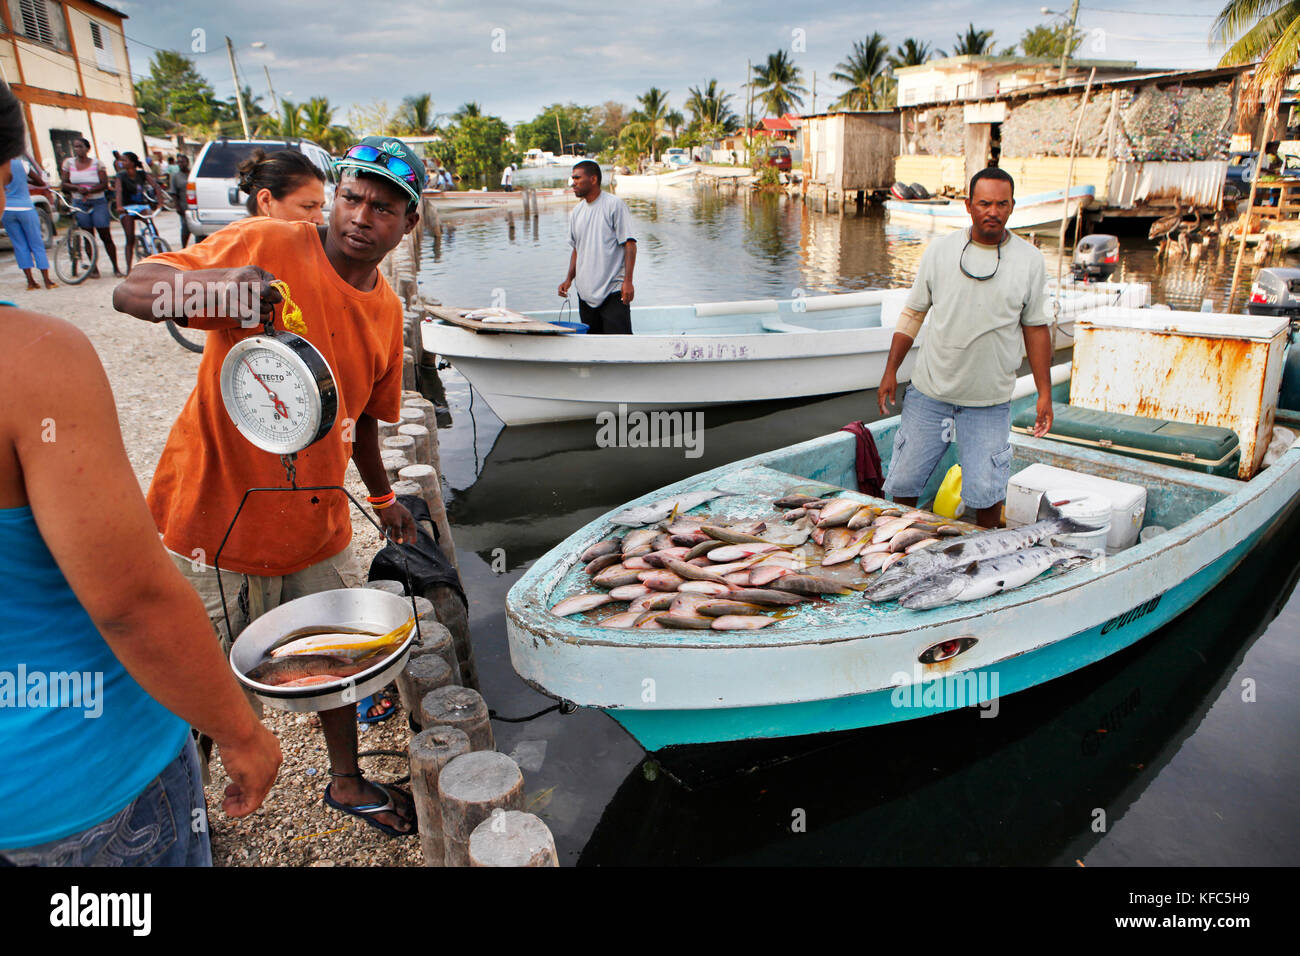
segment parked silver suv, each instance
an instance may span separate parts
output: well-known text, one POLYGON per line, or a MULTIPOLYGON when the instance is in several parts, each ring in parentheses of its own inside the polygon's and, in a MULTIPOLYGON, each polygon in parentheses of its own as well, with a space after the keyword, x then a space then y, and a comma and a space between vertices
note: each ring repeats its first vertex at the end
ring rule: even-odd
POLYGON ((247 217, 246 197, 238 191, 238 166, 259 147, 268 153, 290 148, 301 152, 326 174, 325 197, 327 211, 332 202, 338 177, 329 154, 317 144, 304 140, 239 140, 222 138, 205 144, 198 154, 188 180, 186 217, 191 231, 197 237, 208 236, 230 223, 247 217))

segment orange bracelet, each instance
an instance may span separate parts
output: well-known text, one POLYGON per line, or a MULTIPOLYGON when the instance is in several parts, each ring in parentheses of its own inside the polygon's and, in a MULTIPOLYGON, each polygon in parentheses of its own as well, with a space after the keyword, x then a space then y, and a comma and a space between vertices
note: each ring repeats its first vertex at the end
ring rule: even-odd
POLYGON ((390 506, 396 502, 396 493, 391 491, 388 494, 374 497, 368 496, 367 501, 374 510, 381 510, 390 506))

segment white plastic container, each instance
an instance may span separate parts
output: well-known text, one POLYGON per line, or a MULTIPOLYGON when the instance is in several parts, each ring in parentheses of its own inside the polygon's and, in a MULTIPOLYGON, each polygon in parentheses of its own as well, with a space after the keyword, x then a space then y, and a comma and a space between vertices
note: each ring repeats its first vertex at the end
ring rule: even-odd
POLYGON ((1113 507, 1110 499, 1075 488, 1063 489, 1049 489, 1045 494, 1048 500, 1060 511, 1061 515, 1094 527, 1095 531, 1061 536, 1054 540, 1062 547, 1074 547, 1089 550, 1103 550, 1108 547, 1113 507))
POLYGON ((1111 505, 1110 529, 1106 545, 1108 551, 1114 553, 1136 543, 1145 515, 1146 489, 1142 486, 1094 476, 1084 473, 1037 463, 1014 474, 1010 479, 1005 506, 1008 527, 1018 527, 1038 520, 1039 505, 1045 491, 1064 488, 1075 489, 1107 499, 1111 505))

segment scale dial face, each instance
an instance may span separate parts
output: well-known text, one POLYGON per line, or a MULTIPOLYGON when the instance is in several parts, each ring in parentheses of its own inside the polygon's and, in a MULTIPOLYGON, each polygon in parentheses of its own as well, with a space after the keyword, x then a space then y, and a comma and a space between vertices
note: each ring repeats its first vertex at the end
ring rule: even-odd
POLYGON ((322 355, 306 340, 291 333, 278 332, 272 335, 261 335, 242 340, 231 349, 223 363, 220 379, 222 397, 228 414, 239 431, 255 446, 269 452, 284 455, 301 451, 328 433, 333 426, 337 410, 337 389, 331 370, 322 355))

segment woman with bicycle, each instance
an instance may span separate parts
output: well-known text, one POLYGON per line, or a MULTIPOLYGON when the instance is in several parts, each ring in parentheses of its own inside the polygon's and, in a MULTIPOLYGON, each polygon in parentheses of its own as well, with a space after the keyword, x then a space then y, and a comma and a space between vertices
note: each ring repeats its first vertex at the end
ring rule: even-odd
MULTIPOLYGON (((77 228, 88 231, 93 228, 98 234, 111 260, 115 277, 122 275, 118 264, 116 247, 110 229, 111 220, 107 192, 109 184, 107 170, 98 160, 90 155, 90 142, 81 137, 73 142, 73 156, 65 160, 61 169, 62 179, 61 192, 71 197, 77 228)), ((97 263, 90 271, 90 277, 99 278, 97 263)))
POLYGON ((137 155, 131 151, 122 154, 122 170, 115 179, 115 211, 120 217, 126 237, 126 270, 129 275, 135 249, 135 217, 127 212, 127 206, 149 206, 156 212, 161 202, 148 198, 161 196, 161 190, 152 174, 143 168, 137 155))

